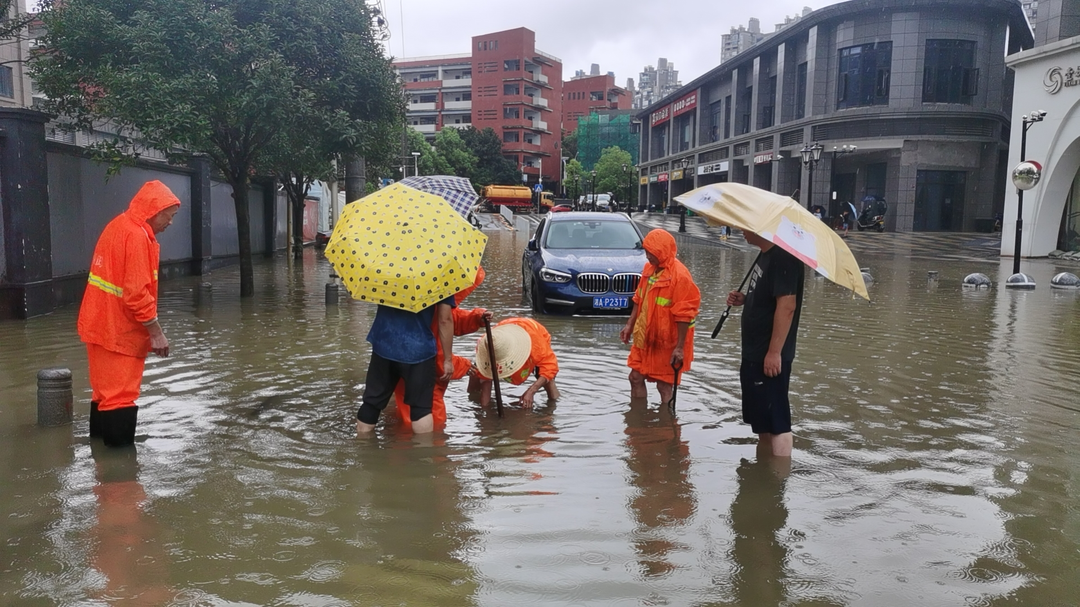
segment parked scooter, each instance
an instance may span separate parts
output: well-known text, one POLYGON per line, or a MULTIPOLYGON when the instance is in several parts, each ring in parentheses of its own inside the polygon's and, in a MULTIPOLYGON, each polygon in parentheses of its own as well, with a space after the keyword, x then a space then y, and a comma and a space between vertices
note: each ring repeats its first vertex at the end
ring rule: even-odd
POLYGON ((862 200, 863 208, 856 221, 856 226, 859 231, 873 229, 883 233, 885 229, 885 217, 888 207, 887 203, 882 199, 875 196, 867 196, 862 200))

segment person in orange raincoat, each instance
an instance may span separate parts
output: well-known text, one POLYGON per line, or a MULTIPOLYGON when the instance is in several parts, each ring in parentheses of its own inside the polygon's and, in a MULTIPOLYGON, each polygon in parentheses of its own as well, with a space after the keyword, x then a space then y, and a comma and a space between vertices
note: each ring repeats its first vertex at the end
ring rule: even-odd
POLYGON ((689 370, 693 359, 694 323, 700 307, 700 292, 689 271, 676 257, 677 247, 674 237, 666 230, 656 229, 645 236, 643 244, 648 260, 633 299, 634 304, 632 312, 620 335, 623 343, 633 343, 627 362, 630 369, 631 397, 647 397, 646 381, 655 382, 663 404, 670 402, 674 385, 679 381, 682 372, 689 370))
MULTIPOLYGON (((554 381, 559 369, 557 359, 551 347, 551 335, 538 321, 526 318, 507 318, 492 328, 492 340, 494 345, 497 370, 500 378, 508 380, 512 385, 522 385, 536 368, 539 376, 520 398, 521 405, 528 410, 532 408, 535 394, 542 388, 546 391, 549 400, 558 399, 560 395, 554 381)), ((488 406, 491 397, 492 377, 491 361, 486 335, 479 338, 477 342, 475 363, 468 373, 479 381, 479 385, 471 387, 471 392, 478 389, 481 406, 488 406)))
POLYGON ((121 447, 133 444, 138 410, 135 401, 139 395, 146 355, 151 352, 163 357, 168 355, 169 343, 158 321, 158 294, 159 244, 155 237, 170 225, 180 205, 179 199, 161 181, 151 181, 144 184, 131 201, 128 209, 107 224, 96 245, 91 263, 87 287, 81 305, 77 324, 80 337, 87 347, 91 390, 90 437, 103 437, 106 446, 121 447))
MULTIPOLYGON (((473 333, 483 327, 485 318, 490 321, 492 314, 483 308, 475 308, 467 311, 458 307, 451 310, 454 324, 454 336, 461 336, 473 333)), ((446 426, 446 408, 444 396, 449 383, 436 382, 433 394, 432 413, 434 427, 446 426)), ((405 389, 404 381, 399 381, 394 392, 394 396, 399 420, 406 429, 411 428, 410 407, 404 400, 405 389)), ((453 355, 454 371, 450 380, 461 379, 467 375, 472 364, 470 360, 464 357, 453 355)), ((486 275, 484 269, 479 267, 473 285, 454 295, 455 302, 459 307, 463 300, 482 284, 486 275)), ((436 336, 437 350, 441 351, 441 346, 438 342, 437 319, 433 323, 432 329, 436 336)))

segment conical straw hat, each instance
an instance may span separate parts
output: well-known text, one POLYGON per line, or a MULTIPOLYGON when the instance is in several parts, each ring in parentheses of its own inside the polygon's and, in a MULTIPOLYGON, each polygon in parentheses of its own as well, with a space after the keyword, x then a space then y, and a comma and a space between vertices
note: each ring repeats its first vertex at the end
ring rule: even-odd
MULTIPOLYGON (((530 358, 531 350, 531 338, 525 329, 515 324, 501 324, 491 329, 499 378, 507 378, 522 368, 530 358)), ((475 363, 481 375, 489 380, 492 376, 486 335, 482 335, 477 342, 475 363)))

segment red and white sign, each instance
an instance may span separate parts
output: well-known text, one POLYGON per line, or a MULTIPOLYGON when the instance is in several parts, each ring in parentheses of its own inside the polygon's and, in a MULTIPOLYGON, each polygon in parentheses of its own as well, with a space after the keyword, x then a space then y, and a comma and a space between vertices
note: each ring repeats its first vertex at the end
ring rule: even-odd
POLYGON ((698 91, 696 90, 671 103, 671 116, 676 116, 695 110, 697 106, 698 96, 698 91))
POLYGON ((658 182, 667 182, 669 177, 668 173, 664 172, 666 173, 660 173, 658 176, 658 182))
POLYGON ((774 156, 773 152, 759 154, 754 156, 753 160, 755 165, 764 164, 769 162, 773 160, 774 156))
POLYGON ((653 112, 650 116, 650 126, 655 126, 664 122, 665 122, 671 118, 671 107, 670 105, 653 112))

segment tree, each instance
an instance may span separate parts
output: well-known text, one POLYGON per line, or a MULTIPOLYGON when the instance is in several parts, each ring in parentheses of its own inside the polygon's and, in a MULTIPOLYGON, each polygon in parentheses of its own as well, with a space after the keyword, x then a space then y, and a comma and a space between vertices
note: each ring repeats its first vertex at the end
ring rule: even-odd
POLYGON ((630 153, 616 146, 612 146, 604 149, 594 167, 596 174, 597 192, 613 192, 618 200, 619 193, 627 191, 628 173, 621 168, 626 164, 628 172, 633 165, 630 153))
POLYGON ((578 135, 577 130, 565 133, 561 143, 562 155, 568 158, 573 159, 577 157, 578 143, 578 135))
POLYGON ((567 191, 571 193, 571 198, 576 201, 583 193, 584 188, 583 181, 587 179, 584 175, 584 171, 580 162, 574 159, 567 162, 565 171, 566 187, 567 191))
POLYGON ((446 173, 462 177, 471 178, 476 171, 478 160, 477 156, 468 148, 456 129, 451 127, 444 127, 435 137, 434 147, 439 157, 443 159, 450 168, 450 172, 446 173))
POLYGON ((46 0, 40 15, 47 31, 42 41, 45 51, 35 58, 31 73, 49 99, 49 108, 70 129, 87 130, 104 121, 116 135, 96 147, 100 156, 116 163, 132 160, 146 147, 164 151, 172 161, 181 161, 191 153, 204 153, 232 186, 240 256, 241 297, 254 295, 248 204, 249 182, 255 170, 266 163, 269 148, 295 138, 289 123, 303 117, 319 135, 331 134, 327 147, 343 152, 363 152, 379 121, 392 120, 403 110, 400 89, 395 73, 372 34, 370 12, 363 0, 151 0, 46 0))
POLYGON ((520 172, 515 161, 510 159, 503 155, 501 138, 493 129, 489 127, 479 131, 472 126, 461 131, 460 135, 468 148, 477 157, 477 166, 470 179, 476 188, 494 184, 503 185, 512 185, 520 183, 520 172))

